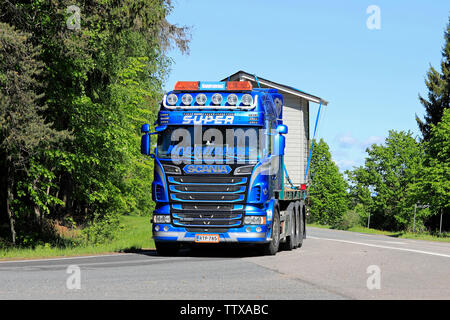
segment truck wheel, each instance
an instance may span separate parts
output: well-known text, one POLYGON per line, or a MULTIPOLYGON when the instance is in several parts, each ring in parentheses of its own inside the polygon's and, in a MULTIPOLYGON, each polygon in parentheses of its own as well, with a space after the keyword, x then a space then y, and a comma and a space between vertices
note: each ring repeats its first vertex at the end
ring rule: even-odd
POLYGON ((155 241, 156 250, 158 254, 158 255, 165 256, 171 256, 176 255, 180 247, 179 243, 169 242, 157 242, 155 241))
POLYGON ((262 245, 262 251, 264 255, 274 255, 278 252, 280 243, 280 216, 277 208, 275 208, 273 213, 272 230, 272 240, 268 243, 262 245))
POLYGON ((304 221, 305 207, 303 202, 302 200, 299 204, 299 224, 298 243, 298 248, 302 247, 304 237, 305 233, 305 226, 304 221))
POLYGON ((296 232, 297 224, 297 220, 294 203, 290 203, 286 211, 287 211, 288 216, 290 217, 289 222, 289 227, 290 231, 288 236, 286 238, 286 242, 282 244, 282 249, 290 251, 296 247, 296 240, 297 236, 296 232))

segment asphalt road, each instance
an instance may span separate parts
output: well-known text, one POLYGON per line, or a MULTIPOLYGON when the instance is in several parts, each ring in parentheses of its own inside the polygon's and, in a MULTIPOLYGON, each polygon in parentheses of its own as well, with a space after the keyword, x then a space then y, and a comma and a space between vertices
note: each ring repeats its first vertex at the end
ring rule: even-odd
POLYGON ((279 252, 276 256, 260 256, 252 249, 218 248, 191 251, 185 250, 175 257, 159 257, 153 250, 132 254, 118 254, 88 257, 0 262, 0 299, 208 299, 450 299, 450 243, 446 243, 399 239, 383 236, 313 228, 307 228, 308 237, 300 249, 279 252))

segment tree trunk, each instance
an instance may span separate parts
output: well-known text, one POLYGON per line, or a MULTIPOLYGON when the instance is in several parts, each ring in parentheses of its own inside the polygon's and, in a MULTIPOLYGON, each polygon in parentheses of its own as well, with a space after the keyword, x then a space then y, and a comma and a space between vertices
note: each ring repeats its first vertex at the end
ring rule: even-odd
POLYGON ((13 245, 17 244, 16 243, 16 238, 15 221, 14 216, 11 210, 11 203, 13 202, 14 198, 13 192, 14 180, 14 175, 11 171, 11 169, 8 165, 7 190, 7 199, 6 204, 7 208, 7 212, 10 224, 11 237, 13 245))

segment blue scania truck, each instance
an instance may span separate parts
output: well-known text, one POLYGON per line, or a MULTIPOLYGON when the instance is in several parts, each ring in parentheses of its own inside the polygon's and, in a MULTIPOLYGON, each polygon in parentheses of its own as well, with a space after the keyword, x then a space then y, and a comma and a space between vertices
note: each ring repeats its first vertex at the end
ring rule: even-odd
MULTIPOLYGON (((308 175, 306 165, 308 152, 295 154, 289 159, 293 172, 296 164, 303 169, 304 179, 301 183, 292 183, 287 175, 290 169, 285 161, 286 141, 289 137, 287 125, 283 123, 283 94, 278 89, 267 87, 254 87, 251 81, 178 81, 175 88, 163 97, 154 130, 150 131, 150 124, 142 125, 141 153, 154 159, 154 174, 152 186, 152 197, 156 204, 152 219, 153 235, 158 255, 174 255, 182 245, 199 245, 204 243, 219 245, 225 243, 252 244, 258 247, 263 254, 275 255, 280 247, 289 250, 301 247, 305 236, 305 223, 308 175), (151 135, 156 135, 156 145, 151 145, 151 135)), ((309 138, 308 132, 303 142, 291 139, 292 150, 302 142, 308 150, 309 138)), ((300 122, 310 121, 303 117, 300 122)))

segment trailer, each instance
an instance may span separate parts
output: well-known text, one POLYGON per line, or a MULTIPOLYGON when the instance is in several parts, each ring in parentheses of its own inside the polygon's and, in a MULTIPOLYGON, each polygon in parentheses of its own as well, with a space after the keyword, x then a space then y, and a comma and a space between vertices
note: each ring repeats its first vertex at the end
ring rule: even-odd
POLYGON ((301 247, 306 235, 305 223, 307 194, 309 178, 309 162, 312 149, 310 144, 309 103, 327 105, 327 101, 294 88, 240 71, 220 81, 180 81, 162 99, 154 131, 150 133, 150 124, 142 125, 141 153, 154 159, 154 174, 152 186, 152 197, 156 204, 152 219, 153 236, 158 254, 163 255, 174 255, 182 245, 220 244, 225 243, 250 244, 257 246, 264 254, 275 255, 280 248, 290 250, 301 247), (151 150, 151 135, 157 135, 156 146, 151 150))

